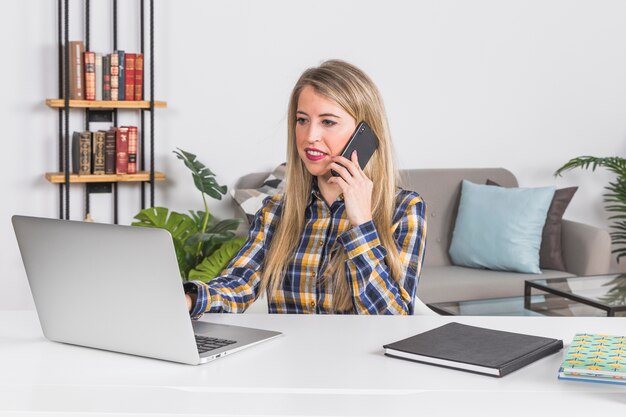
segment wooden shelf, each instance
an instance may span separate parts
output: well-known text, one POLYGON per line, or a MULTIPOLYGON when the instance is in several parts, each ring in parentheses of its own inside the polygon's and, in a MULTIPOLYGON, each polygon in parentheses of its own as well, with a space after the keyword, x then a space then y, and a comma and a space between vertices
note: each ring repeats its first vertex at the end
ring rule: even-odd
MULTIPOLYGON (((114 109, 118 108, 129 109, 150 109, 150 101, 103 101, 81 100, 70 100, 70 108, 80 108, 103 109, 114 109)), ((65 99, 46 99, 45 104, 52 108, 63 108, 65 105, 65 99)), ((157 108, 163 108, 167 107, 167 102, 163 101, 155 101, 154 106, 157 108)))
MULTIPOLYGON (((70 183, 90 183, 113 182, 145 182, 150 180, 150 173, 146 171, 143 171, 136 174, 126 174, 84 175, 70 174, 70 183)), ((52 183, 65 183, 65 176, 63 172, 53 172, 45 174, 45 179, 52 183)), ((154 173, 155 181, 163 181, 167 178, 164 173, 155 171, 154 173)))

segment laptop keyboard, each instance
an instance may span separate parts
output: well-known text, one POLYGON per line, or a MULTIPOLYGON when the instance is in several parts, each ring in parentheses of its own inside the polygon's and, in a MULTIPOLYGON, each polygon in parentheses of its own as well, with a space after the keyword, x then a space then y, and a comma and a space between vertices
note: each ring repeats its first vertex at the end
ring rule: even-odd
POLYGON ((203 353, 209 351, 227 346, 236 343, 236 341, 209 337, 203 336, 195 335, 196 342, 199 353, 203 353))

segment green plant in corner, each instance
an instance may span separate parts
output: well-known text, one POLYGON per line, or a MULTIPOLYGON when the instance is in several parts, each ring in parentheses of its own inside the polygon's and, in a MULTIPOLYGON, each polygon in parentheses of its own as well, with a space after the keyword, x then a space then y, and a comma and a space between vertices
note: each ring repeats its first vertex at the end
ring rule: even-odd
POLYGON ((182 280, 195 280, 208 281, 216 277, 238 251, 245 241, 245 237, 236 237, 235 232, 242 220, 238 219, 228 219, 219 221, 210 214, 206 196, 219 200, 227 193, 227 187, 218 184, 213 173, 205 165, 198 161, 196 155, 178 149, 178 151, 173 151, 191 172, 195 186, 201 193, 205 211, 196 211, 190 210, 188 214, 175 212, 163 207, 155 207, 143 209, 134 217, 137 221, 131 224, 135 226, 167 229, 172 236, 182 280))
POLYGON ((612 222, 611 227, 613 230, 611 233, 611 239, 614 246, 612 253, 616 253, 618 263, 621 257, 626 256, 626 159, 619 157, 604 157, 582 156, 570 160, 555 172, 555 176, 559 176, 565 171, 576 168, 589 169, 593 171, 598 167, 602 167, 606 168, 617 175, 616 180, 611 182, 603 188, 607 191, 603 196, 606 210, 612 214, 609 218, 612 222))

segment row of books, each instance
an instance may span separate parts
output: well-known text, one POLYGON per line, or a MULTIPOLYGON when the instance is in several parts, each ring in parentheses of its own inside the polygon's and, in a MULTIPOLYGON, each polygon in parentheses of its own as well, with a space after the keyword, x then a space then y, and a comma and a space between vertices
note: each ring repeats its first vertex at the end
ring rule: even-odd
POLYGON ((72 172, 79 175, 130 174, 137 174, 138 130, 136 126, 123 126, 121 127, 113 127, 108 130, 101 130, 94 132, 87 131, 81 132, 74 132, 72 136, 72 172))
POLYGON ((69 70, 70 82, 70 99, 83 100, 143 100, 143 53, 129 53, 119 50, 109 54, 104 54, 85 50, 83 41, 70 41, 70 66, 69 70))

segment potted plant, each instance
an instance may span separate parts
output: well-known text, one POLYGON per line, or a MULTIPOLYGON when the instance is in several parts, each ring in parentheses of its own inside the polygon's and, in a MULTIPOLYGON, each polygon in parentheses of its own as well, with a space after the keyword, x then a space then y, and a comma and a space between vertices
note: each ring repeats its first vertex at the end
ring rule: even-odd
POLYGON ((606 210, 612 214, 609 218, 612 222, 611 240, 614 247, 612 253, 617 254, 617 262, 619 262, 620 258, 626 255, 626 159, 619 157, 604 157, 582 156, 570 160, 555 172, 555 176, 559 176, 565 171, 577 168, 590 169, 594 172, 597 167, 602 167, 606 168, 617 175, 616 179, 605 186, 606 192, 603 196, 606 210))
POLYGON ((216 277, 238 251, 247 238, 235 236, 235 232, 242 220, 238 219, 228 219, 220 221, 210 214, 207 202, 207 196, 219 200, 227 193, 227 187, 218 184, 213 173, 205 165, 198 161, 195 155, 179 149, 173 153, 190 169, 195 186, 201 193, 205 211, 197 211, 189 210, 189 214, 175 212, 163 207, 154 207, 143 209, 134 217, 137 221, 132 226, 162 228, 171 232, 182 279, 208 281, 216 277))

